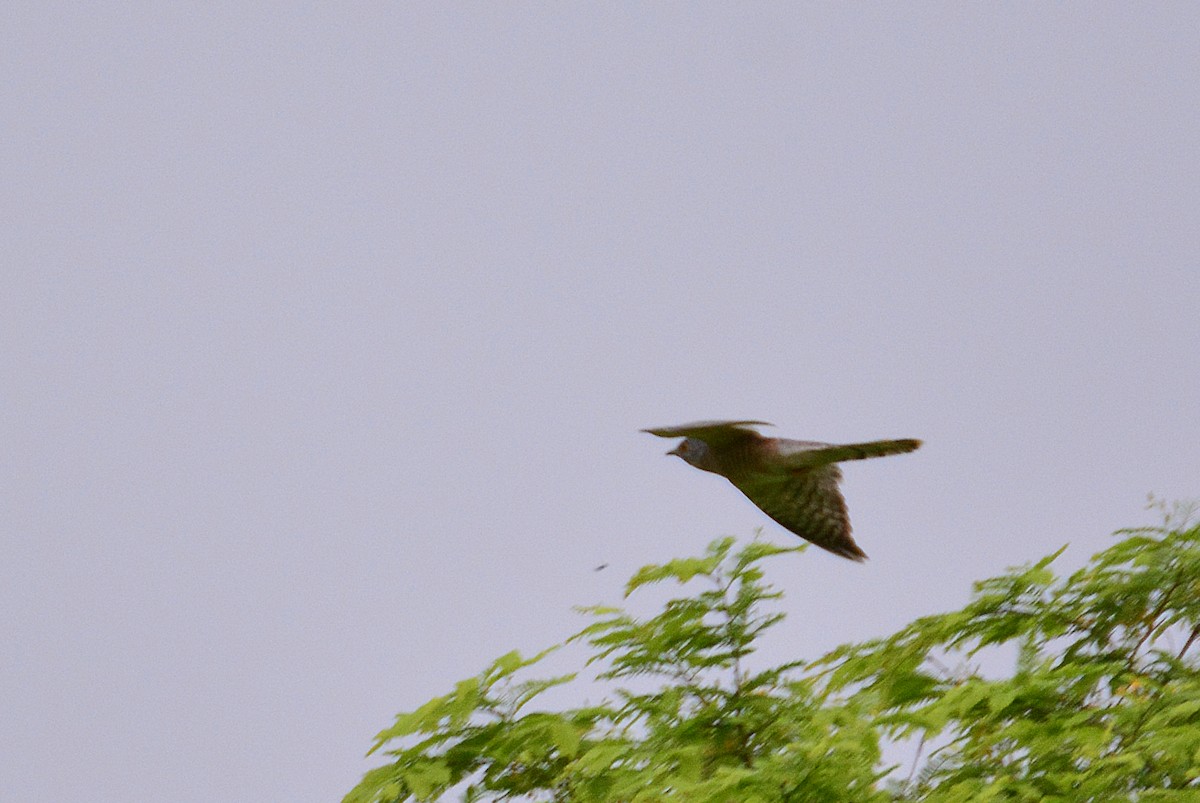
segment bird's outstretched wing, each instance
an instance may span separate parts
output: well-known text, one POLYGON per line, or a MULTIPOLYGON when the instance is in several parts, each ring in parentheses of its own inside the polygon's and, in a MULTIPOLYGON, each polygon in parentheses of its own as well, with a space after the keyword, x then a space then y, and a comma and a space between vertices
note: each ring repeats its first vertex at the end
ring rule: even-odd
POLYGON ((832 553, 856 561, 865 561, 868 557, 851 538, 851 527, 845 501, 838 487, 842 475, 837 466, 832 463, 816 467, 755 474, 738 478, 733 484, 770 517, 789 531, 832 553))
POLYGON ((756 439, 762 437, 751 427, 758 426, 772 426, 766 422, 744 420, 746 421, 699 421, 675 426, 648 428, 641 431, 663 437, 676 437, 695 438, 702 441, 715 449, 750 438, 756 439))

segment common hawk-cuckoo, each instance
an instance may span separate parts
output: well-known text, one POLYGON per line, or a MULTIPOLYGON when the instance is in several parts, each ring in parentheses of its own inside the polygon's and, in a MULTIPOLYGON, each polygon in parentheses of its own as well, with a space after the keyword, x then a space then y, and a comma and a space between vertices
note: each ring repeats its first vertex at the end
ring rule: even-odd
POLYGON ((705 421, 669 427, 651 428, 642 431, 662 437, 684 437, 683 441, 667 454, 678 456, 694 467, 724 476, 768 516, 791 532, 834 554, 861 562, 868 557, 854 542, 845 501, 838 487, 842 475, 837 462, 912 452, 922 444, 918 439, 887 440, 842 445, 764 437, 750 427, 771 425, 758 421, 705 421))

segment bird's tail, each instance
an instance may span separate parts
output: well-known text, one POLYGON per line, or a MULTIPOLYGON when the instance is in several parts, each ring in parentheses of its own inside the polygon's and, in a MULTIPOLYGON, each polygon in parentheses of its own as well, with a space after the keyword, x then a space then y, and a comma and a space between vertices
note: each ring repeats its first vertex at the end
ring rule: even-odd
POLYGON ((922 441, 918 439, 900 439, 898 440, 885 440, 854 444, 832 445, 813 452, 813 456, 818 456, 830 462, 864 459, 911 452, 922 446, 922 441))

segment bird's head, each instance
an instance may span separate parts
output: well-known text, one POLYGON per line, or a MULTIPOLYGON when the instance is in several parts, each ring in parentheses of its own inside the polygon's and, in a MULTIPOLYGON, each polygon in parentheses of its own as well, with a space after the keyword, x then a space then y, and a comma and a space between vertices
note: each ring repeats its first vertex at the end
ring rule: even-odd
POLYGON ((714 471, 715 467, 712 457, 712 452, 706 443, 695 438, 686 438, 667 454, 679 457, 689 464, 697 468, 708 471, 714 471))

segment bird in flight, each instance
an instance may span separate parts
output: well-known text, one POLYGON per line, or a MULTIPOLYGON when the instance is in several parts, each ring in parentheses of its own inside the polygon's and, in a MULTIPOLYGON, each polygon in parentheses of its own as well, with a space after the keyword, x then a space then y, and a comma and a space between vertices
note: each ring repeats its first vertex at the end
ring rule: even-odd
POLYGON ((668 427, 650 428, 641 431, 662 437, 683 437, 683 441, 667 454, 678 456, 690 465, 725 477, 768 516, 791 532, 834 554, 856 561, 866 560, 867 556, 854 542, 845 501, 838 487, 842 475, 837 462, 906 453, 916 450, 922 442, 916 439, 887 440, 842 445, 764 437, 752 428, 771 425, 761 421, 704 421, 668 427))

